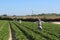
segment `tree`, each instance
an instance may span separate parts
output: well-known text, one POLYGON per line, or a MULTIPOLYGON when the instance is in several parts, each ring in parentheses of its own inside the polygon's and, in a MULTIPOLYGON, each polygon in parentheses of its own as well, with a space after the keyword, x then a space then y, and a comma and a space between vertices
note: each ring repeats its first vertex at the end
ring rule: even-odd
POLYGON ((1 15, 3 16, 7 16, 7 14, 3 14, 5 15, 1 15))

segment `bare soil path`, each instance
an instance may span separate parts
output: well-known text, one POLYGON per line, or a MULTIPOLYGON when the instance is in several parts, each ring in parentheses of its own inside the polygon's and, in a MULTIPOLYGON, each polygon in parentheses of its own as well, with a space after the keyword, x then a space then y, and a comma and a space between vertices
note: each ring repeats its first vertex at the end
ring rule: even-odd
POLYGON ((54 24, 60 24, 60 22, 51 22, 54 24))
POLYGON ((10 26, 9 24, 9 40, 12 40, 12 36, 10 26))

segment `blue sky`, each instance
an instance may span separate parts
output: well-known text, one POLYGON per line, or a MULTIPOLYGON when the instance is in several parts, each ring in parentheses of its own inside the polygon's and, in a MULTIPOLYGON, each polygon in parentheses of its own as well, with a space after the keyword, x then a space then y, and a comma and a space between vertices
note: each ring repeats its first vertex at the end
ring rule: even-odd
POLYGON ((33 14, 37 14, 46 13, 60 13, 60 0, 0 0, 0 15, 6 14, 9 15, 31 15, 32 14, 32 10, 33 10, 33 14))

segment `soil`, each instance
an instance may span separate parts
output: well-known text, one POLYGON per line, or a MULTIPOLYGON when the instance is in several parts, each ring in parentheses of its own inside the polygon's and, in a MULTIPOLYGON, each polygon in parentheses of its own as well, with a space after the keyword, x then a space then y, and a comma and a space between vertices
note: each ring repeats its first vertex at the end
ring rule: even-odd
POLYGON ((9 24, 9 40, 12 40, 12 36, 10 26, 9 24))
POLYGON ((60 24, 60 22, 51 22, 54 24, 60 24))

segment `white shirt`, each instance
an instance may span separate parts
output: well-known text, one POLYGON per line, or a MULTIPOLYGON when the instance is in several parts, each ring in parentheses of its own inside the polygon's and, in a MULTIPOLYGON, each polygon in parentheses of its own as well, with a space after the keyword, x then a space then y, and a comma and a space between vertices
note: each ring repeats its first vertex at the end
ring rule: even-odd
POLYGON ((38 22, 38 28, 42 29, 42 23, 40 19, 38 22))

